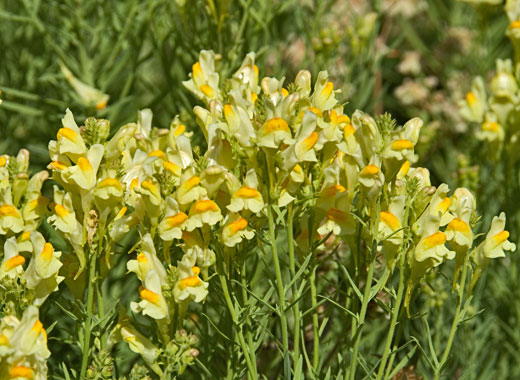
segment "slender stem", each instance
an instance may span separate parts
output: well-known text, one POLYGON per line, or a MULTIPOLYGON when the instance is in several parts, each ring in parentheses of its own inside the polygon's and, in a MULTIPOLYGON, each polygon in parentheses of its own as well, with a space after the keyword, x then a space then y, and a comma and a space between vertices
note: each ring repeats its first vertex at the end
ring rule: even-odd
POLYGON ((316 267, 312 271, 310 278, 311 301, 311 305, 313 312, 312 314, 313 330, 314 337, 313 342, 313 367, 317 375, 319 360, 319 322, 317 306, 316 276, 316 267))
POLYGON ((358 324, 354 319, 353 324, 353 332, 355 332, 355 339, 352 358, 351 360, 350 373, 346 372, 345 375, 345 379, 355 380, 355 378, 357 363, 357 359, 362 332, 363 327, 372 287, 373 276, 375 267, 375 260, 378 243, 378 234, 380 215, 380 211, 381 205, 379 200, 377 200, 375 218, 372 231, 373 239, 369 258, 370 260, 366 282, 364 290, 363 298, 358 320, 358 324))
POLYGON ((391 351, 391 345, 393 338, 396 325, 403 296, 405 285, 404 276, 404 260, 405 256, 404 253, 401 253, 400 274, 398 290, 396 299, 394 307, 392 311, 392 318, 382 358, 380 364, 376 380, 380 380, 383 376, 386 363, 389 355, 391 351))
MULTIPOLYGON (((297 288, 296 283, 293 286, 293 295, 292 300, 294 303, 293 311, 294 313, 294 326, 293 339, 294 337, 293 347, 294 369, 296 372, 296 367, 298 360, 299 356, 300 342, 299 335, 300 337, 300 315, 299 302, 295 302, 297 298, 298 300, 299 294, 297 294, 297 288)), ((287 229, 288 250, 289 256, 289 262, 291 277, 295 278, 294 277, 296 272, 295 264, 293 226, 293 219, 294 215, 293 210, 293 204, 288 204, 287 229)))
POLYGON ((278 294, 280 303, 280 315, 282 335, 282 339, 284 356, 288 350, 288 332, 287 319, 285 313, 285 307, 286 303, 282 277, 277 249, 275 230, 275 224, 274 224, 272 207, 270 205, 268 208, 268 220, 271 243, 271 248, 275 270, 278 294))
MULTIPOLYGON (((255 352, 251 330, 252 329, 248 328, 246 333, 247 343, 249 347, 249 353, 251 356, 251 362, 254 368, 255 373, 257 373, 256 361, 256 357, 255 352)), ((245 276, 246 276, 246 267, 245 260, 243 260, 242 268, 240 274, 240 279, 242 286, 242 294, 244 305, 248 304, 248 296, 246 288, 247 284, 245 276)), ((250 322, 249 316, 247 320, 249 324, 250 322)))
POLYGON ((465 283, 467 275, 467 263, 465 262, 463 268, 461 282, 460 286, 458 290, 458 299, 456 312, 453 320, 447 345, 444 351, 443 355, 435 372, 435 379, 440 379, 440 373, 442 369, 448 358, 454 339, 457 328, 460 321, 461 307, 462 307, 464 291, 465 283))
POLYGON ((239 326, 239 322, 233 305, 227 284, 226 278, 224 274, 219 274, 220 282, 223 290, 224 296, 234 324, 237 326, 237 331, 239 343, 243 352, 244 358, 245 358, 249 373, 251 379, 256 380, 258 377, 257 371, 251 361, 251 357, 245 340, 241 326, 239 326))
POLYGON ((93 251, 91 251, 89 271, 88 289, 87 296, 87 318, 85 324, 83 341, 82 358, 80 378, 82 380, 86 378, 86 374, 89 358, 91 328, 93 312, 94 295, 96 275, 97 254, 93 251))

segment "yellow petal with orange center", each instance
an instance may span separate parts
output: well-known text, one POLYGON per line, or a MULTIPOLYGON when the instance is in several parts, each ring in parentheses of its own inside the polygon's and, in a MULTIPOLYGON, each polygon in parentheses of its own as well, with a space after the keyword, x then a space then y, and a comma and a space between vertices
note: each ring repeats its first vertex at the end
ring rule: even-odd
POLYGON ((1 167, 5 166, 7 161, 5 156, 0 156, 0 167, 1 167))
POLYGON ((204 84, 200 86, 200 91, 205 95, 211 98, 214 97, 214 90, 208 85, 204 84))
POLYGON ((256 93, 252 92, 251 95, 251 99, 252 103, 255 103, 257 101, 258 97, 258 95, 256 93))
POLYGON ((370 176, 377 175, 380 171, 379 167, 378 167, 374 165, 368 165, 361 171, 361 175, 364 176, 370 176))
POLYGON ((119 189, 121 189, 121 185, 119 181, 117 179, 113 178, 106 178, 100 182, 98 186, 101 187, 115 187, 119 189))
POLYGON ((322 96, 326 98, 330 97, 334 88, 333 83, 329 81, 330 82, 327 82, 325 86, 321 91, 320 96, 322 96))
POLYGON ((322 116, 322 114, 320 110, 318 108, 314 107, 310 107, 309 109, 308 107, 308 110, 315 114, 317 116, 322 116))
POLYGON ((287 89, 283 88, 282 88, 281 92, 283 97, 286 97, 289 93, 287 89))
POLYGON ((426 250, 436 247, 436 246, 441 245, 445 243, 447 239, 445 234, 443 232, 439 231, 424 239, 422 243, 424 246, 426 250))
POLYGON ((9 345, 9 340, 6 335, 2 334, 0 334, 0 346, 5 346, 9 345))
POLYGON ((493 236, 492 238, 494 241, 496 245, 498 245, 504 242, 508 239, 510 235, 508 231, 504 230, 493 236))
POLYGON ((172 228, 177 227, 182 224, 182 223, 188 219, 188 217, 184 212, 180 212, 174 216, 166 217, 166 221, 169 227, 172 228))
POLYGON ((122 217, 126 214, 127 208, 126 206, 123 206, 119 211, 115 218, 116 220, 121 218, 122 217))
POLYGON ((22 233, 20 237, 20 241, 28 241, 30 238, 31 231, 26 231, 22 233))
POLYGON ((352 136, 355 132, 355 130, 353 126, 349 123, 350 124, 346 124, 344 128, 344 135, 345 141, 351 134, 352 136))
POLYGON ((18 211, 14 206, 7 204, 0 206, 0 217, 10 216, 17 217, 19 216, 19 212, 18 211))
POLYGON ((230 104, 226 104, 224 107, 224 114, 226 119, 230 119, 229 118, 234 116, 234 113, 231 105, 230 104))
POLYGON ((239 231, 243 230, 247 227, 248 223, 246 219, 245 218, 241 218, 232 223, 227 227, 229 229, 231 233, 231 235, 233 235, 239 231))
POLYGON ((192 65, 192 70, 193 76, 194 78, 201 77, 203 74, 202 69, 200 63, 201 62, 196 62, 196 63, 192 65))
POLYGON ((470 107, 471 106, 477 101, 477 98, 473 92, 468 92, 466 95, 466 101, 470 107))
POLYGON ((401 227, 401 224, 398 218, 392 213, 388 211, 384 211, 380 213, 380 217, 381 221, 387 225, 393 231, 395 231, 401 227))
POLYGON ((130 184, 130 190, 134 189, 137 185, 138 187, 139 181, 137 177, 133 179, 132 180, 130 184))
POLYGON ((75 131, 69 128, 60 128, 57 134, 57 138, 59 142, 62 138, 65 138, 69 140, 74 142, 79 136, 75 131))
POLYGON ((46 260, 46 261, 50 261, 52 258, 54 250, 54 248, 51 243, 45 243, 42 251, 40 255, 40 257, 46 260))
POLYGON ((145 264, 149 262, 145 254, 143 253, 139 253, 137 256, 137 260, 140 264, 141 263, 145 264))
POLYGON ((67 166, 66 165, 62 163, 57 161, 52 161, 47 167, 48 169, 55 170, 66 170, 67 168, 67 166))
POLYGON ((399 139, 401 140, 397 140, 392 143, 391 148, 398 151, 408 149, 412 149, 414 148, 414 144, 409 140, 405 139, 399 139))
POLYGON ((407 174, 410 168, 410 163, 408 160, 404 162, 399 170, 398 176, 403 177, 407 174))
POLYGON ((262 126, 261 131, 261 135, 265 136, 265 135, 276 132, 281 131, 290 132, 290 130, 288 124, 284 119, 280 118, 273 118, 269 120, 262 126))
POLYGON ((145 189, 149 191, 155 195, 159 197, 160 196, 158 188, 150 181, 146 180, 144 180, 141 184, 141 186, 145 189))
POLYGON ((306 151, 309 151, 317 142, 319 137, 318 133, 314 131, 308 137, 304 139, 303 144, 306 151))
POLYGON ((509 26, 509 29, 520 29, 520 20, 516 20, 512 22, 511 22, 509 26))
POLYGON ((60 217, 63 218, 65 218, 70 213, 63 205, 57 204, 56 204, 54 209, 56 214, 60 217))
POLYGON ((20 265, 22 265, 25 263, 25 259, 24 257, 20 255, 17 255, 7 260, 4 264, 4 265, 7 270, 8 271, 20 265))
POLYGON ((177 137, 184 133, 186 130, 186 126, 183 124, 179 124, 174 131, 174 136, 177 137))
POLYGON ((454 218, 447 226, 447 230, 451 230, 464 233, 469 233, 470 229, 469 225, 464 221, 458 218, 454 218))
POLYGON ((253 198, 257 198, 260 194, 256 189, 244 186, 235 192, 233 196, 235 197, 249 199, 253 198))
POLYGON ((159 295, 152 291, 147 289, 141 288, 139 294, 140 292, 140 297, 145 300, 156 305, 160 304, 159 303, 159 295))
POLYGON ((184 191, 188 192, 190 190, 194 187, 200 184, 200 177, 196 176, 193 176, 190 178, 185 182, 180 186, 182 186, 184 191))
POLYGON ((154 150, 147 155, 150 157, 155 157, 159 158, 166 159, 165 153, 161 150, 154 150))
POLYGON ((445 197, 440 203, 437 208, 437 210, 442 212, 443 214, 447 211, 451 204, 451 200, 449 197, 445 197))
POLYGON ((196 266, 193 266, 192 269, 192 273, 196 276, 198 276, 200 273, 200 268, 196 266))
POLYGON ((197 214, 206 212, 211 211, 218 211, 219 209, 216 203, 211 200, 199 200, 192 206, 191 211, 197 214))
POLYGON ((196 276, 192 276, 188 277, 179 281, 179 286, 181 289, 182 290, 186 289, 188 287, 195 287, 201 284, 201 280, 196 276))
POLYGON ((9 378, 12 379, 18 378, 33 379, 34 377, 34 373, 32 369, 28 367, 22 366, 13 366, 9 371, 9 378))
POLYGON ((178 172, 180 169, 180 167, 172 162, 170 161, 164 161, 163 164, 164 169, 168 170, 169 171, 174 174, 178 172))
POLYGON ((90 162, 87 158, 83 157, 80 157, 77 162, 77 164, 84 173, 93 171, 93 169, 90 162))
POLYGON ((489 121, 487 121, 482 124, 482 130, 487 131, 493 132, 497 132, 499 129, 499 124, 495 122, 489 121))

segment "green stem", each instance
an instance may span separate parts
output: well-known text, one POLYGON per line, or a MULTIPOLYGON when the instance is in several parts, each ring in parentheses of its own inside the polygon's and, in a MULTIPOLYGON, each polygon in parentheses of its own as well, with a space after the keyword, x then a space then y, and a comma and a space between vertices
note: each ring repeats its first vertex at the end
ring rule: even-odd
POLYGON ((237 332, 238 336, 239 344, 243 352, 244 358, 245 358, 249 373, 251 379, 255 380, 258 379, 258 375, 254 365, 251 361, 251 357, 244 337, 243 332, 238 320, 231 298, 227 284, 226 278, 224 274, 219 274, 219 277, 228 309, 229 309, 233 322, 237 328, 237 332))
POLYGON ((91 328, 93 311, 94 295, 96 275, 97 254, 93 252, 90 258, 89 274, 87 300, 87 318, 85 324, 84 335, 83 339, 82 360, 81 366, 80 379, 85 379, 89 358, 91 328))
POLYGON ((317 306, 317 301, 316 278, 316 268, 314 268, 311 274, 310 280, 311 300, 312 313, 313 331, 314 336, 313 343, 313 367, 316 374, 317 374, 319 362, 319 322, 317 306))
POLYGON ((394 307, 392 311, 392 318, 382 358, 380 364, 376 380, 379 380, 383 378, 386 363, 389 355, 391 351, 391 344, 393 339, 394 333, 398 318, 401 304, 403 296, 405 285, 404 276, 404 260, 405 256, 404 253, 401 253, 400 266, 400 274, 398 290, 397 296, 394 307))
POLYGON ((271 243, 271 248, 275 270, 278 294, 280 303, 280 315, 282 335, 283 352, 285 357, 288 350, 288 332, 287 319, 285 313, 285 307, 286 303, 283 282, 277 248, 275 230, 275 226, 273 216, 272 206, 268 206, 268 220, 271 243))
POLYGON ((440 373, 448 358, 455 336, 456 331, 460 320, 461 311, 463 300, 464 291, 465 283, 467 275, 467 269, 468 265, 465 261, 462 273, 461 283, 458 290, 458 299, 456 312, 453 320, 447 345, 444 351, 443 355, 435 372, 435 378, 436 380, 440 379, 440 373))
MULTIPOLYGON (((296 302, 299 296, 297 293, 297 288, 296 283, 293 286, 293 296, 292 300, 294 303, 293 312, 294 310, 294 329, 293 336, 294 340, 293 347, 294 369, 296 374, 296 367, 300 353, 299 354, 300 346, 300 315, 299 302, 296 302)), ((287 228, 288 250, 289 258, 289 262, 291 277, 295 278, 294 277, 296 272, 295 264, 293 226, 293 204, 288 204, 287 228)))
MULTIPOLYGON (((248 328, 246 333, 247 343, 249 347, 249 352, 251 356, 250 360, 254 368, 254 372, 257 373, 256 361, 256 357, 255 352, 251 330, 251 328, 248 328)), ((242 294, 244 305, 248 304, 248 296, 246 288, 247 284, 245 276, 246 276, 246 267, 245 260, 243 260, 242 268, 240 274, 240 278, 242 286, 242 294)), ((248 316, 247 321, 250 325, 251 322, 248 316)))
POLYGON ((379 200, 377 200, 375 218, 372 233, 373 239, 370 254, 370 260, 366 282, 364 290, 363 298, 360 312, 358 322, 353 321, 353 327, 352 331, 355 335, 355 339, 351 361, 350 372, 345 372, 345 379, 355 380, 355 378, 357 363, 357 359, 363 326, 370 297, 375 266, 375 260, 378 243, 378 234, 380 215, 380 211, 381 205, 379 200))

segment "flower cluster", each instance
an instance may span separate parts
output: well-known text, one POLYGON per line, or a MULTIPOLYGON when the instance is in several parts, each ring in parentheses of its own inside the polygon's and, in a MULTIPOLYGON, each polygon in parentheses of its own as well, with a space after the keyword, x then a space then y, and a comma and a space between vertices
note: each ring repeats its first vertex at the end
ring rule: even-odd
POLYGON ((30 153, 26 150, 21 150, 17 156, 0 156, 0 296, 2 300, 0 313, 4 316, 0 323, 0 378, 24 378, 45 379, 47 371, 46 359, 50 354, 47 349, 46 334, 42 324, 38 319, 38 309, 50 294, 58 289, 58 285, 64 278, 57 273, 63 265, 60 260, 61 252, 55 250, 52 244, 46 241, 42 234, 37 230, 46 214, 49 201, 41 192, 43 183, 48 177, 48 173, 43 171, 30 176, 28 169, 30 153))

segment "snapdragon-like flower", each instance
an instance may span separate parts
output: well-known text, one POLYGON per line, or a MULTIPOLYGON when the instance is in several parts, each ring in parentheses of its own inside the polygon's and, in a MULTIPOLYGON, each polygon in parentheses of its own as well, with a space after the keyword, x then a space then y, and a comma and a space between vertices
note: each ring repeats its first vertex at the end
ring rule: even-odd
POLYGON ((191 79, 182 83, 183 85, 198 96, 199 98, 209 102, 211 99, 215 99, 220 95, 220 91, 218 87, 219 83, 219 74, 215 72, 215 56, 213 52, 203 50, 200 54, 200 60, 193 65, 192 68, 191 79))
POLYGON ((223 228, 222 229, 222 240, 224 244, 229 247, 233 247, 243 241, 244 239, 249 240, 254 237, 254 231, 250 228, 248 228, 248 220, 238 214, 231 214, 225 219, 223 228))
POLYGON ((177 203, 173 198, 169 197, 166 201, 166 212, 164 217, 159 225, 159 233, 161 238, 166 241, 171 241, 174 239, 180 239, 182 236, 182 232, 185 227, 185 223, 188 219, 188 215, 184 212, 180 211, 177 203))
POLYGON ((195 302, 200 302, 204 300, 208 293, 208 283, 200 279, 199 275, 200 273, 200 268, 195 265, 195 259, 189 255, 184 255, 177 268, 178 276, 178 281, 173 290, 173 294, 176 302, 181 303, 189 302, 191 299, 195 302))
POLYGON ((6 276, 13 278, 19 277, 24 271, 23 266, 26 260, 23 256, 19 254, 18 250, 18 246, 15 237, 11 237, 5 241, 3 251, 3 259, 0 268, 0 279, 6 276))
POLYGON ((60 261, 61 252, 55 251, 53 245, 45 240, 41 233, 32 230, 31 235, 31 241, 33 248, 33 254, 25 274, 27 281, 27 287, 35 290, 35 299, 34 304, 40 306, 53 291, 57 290, 60 282, 65 278, 58 275, 58 271, 63 265, 60 261))
POLYGON ((244 185, 233 192, 230 203, 227 207, 229 211, 237 213, 243 210, 248 210, 254 213, 260 212, 264 207, 264 201, 262 196, 258 190, 258 180, 254 170, 250 169, 248 172, 244 181, 244 185))
POLYGON ((481 243, 477 249, 477 256, 489 259, 503 257, 505 257, 505 251, 516 251, 516 245, 508 240, 510 233, 505 229, 505 219, 506 221, 505 213, 502 212, 498 217, 494 217, 489 231, 483 243, 481 243))
POLYGON ((170 315, 167 304, 162 292, 162 286, 165 285, 165 279, 162 279, 154 269, 148 269, 143 285, 139 289, 139 293, 141 300, 140 302, 131 302, 131 310, 135 312, 140 312, 144 315, 147 315, 154 319, 159 320, 166 318, 169 318, 170 315))
POLYGON ((199 228, 206 224, 212 226, 216 224, 223 219, 219 206, 213 201, 209 199, 200 199, 192 204, 189 211, 189 217, 186 223, 186 227, 189 232, 195 229, 195 228, 199 228))

